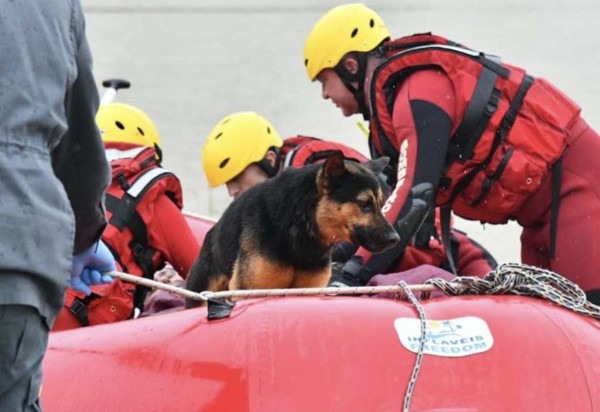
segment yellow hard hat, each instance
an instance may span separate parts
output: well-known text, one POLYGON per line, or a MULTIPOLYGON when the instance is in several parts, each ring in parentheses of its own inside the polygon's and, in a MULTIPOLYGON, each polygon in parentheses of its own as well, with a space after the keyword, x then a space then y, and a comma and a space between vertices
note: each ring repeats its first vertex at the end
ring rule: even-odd
POLYGON ((237 176, 251 164, 261 161, 271 147, 281 147, 283 143, 281 138, 271 123, 261 116, 254 112, 239 112, 227 116, 220 121, 210 133, 205 143, 202 156, 203 169, 212 188, 226 183, 237 176))
POLYGON ((384 40, 391 37, 381 17, 375 12, 363 4, 355 3, 338 6, 328 11, 315 25, 306 40, 304 48, 304 62, 309 79, 313 81, 322 70, 335 67, 348 52, 368 52, 376 48, 384 40))
POLYGON ((109 103, 104 105, 100 106, 96 116, 96 121, 101 132, 102 140, 106 142, 129 143, 149 147, 156 147, 160 152, 160 137, 157 128, 150 118, 141 110, 131 105, 123 103, 109 103))

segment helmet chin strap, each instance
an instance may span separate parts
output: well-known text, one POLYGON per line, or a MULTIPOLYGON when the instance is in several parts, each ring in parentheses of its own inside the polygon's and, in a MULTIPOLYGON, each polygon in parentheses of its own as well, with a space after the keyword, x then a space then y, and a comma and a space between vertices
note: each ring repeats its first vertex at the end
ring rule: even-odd
POLYGON ((358 105, 359 110, 362 115, 364 120, 367 121, 370 119, 370 113, 365 100, 364 86, 366 74, 367 58, 367 53, 356 53, 356 57, 358 62, 358 70, 354 74, 347 70, 343 65, 343 60, 334 67, 334 70, 338 75, 346 87, 352 94, 358 105), (358 89, 352 85, 353 81, 358 83, 358 89))
POLYGON ((274 151, 276 154, 274 165, 272 165, 265 157, 260 161, 256 163, 267 175, 270 178, 276 176, 279 170, 279 166, 280 152, 279 148, 272 147, 268 150, 274 151))
POLYGON ((156 161, 159 166, 161 165, 163 158, 163 154, 161 149, 155 142, 154 147, 157 157, 156 161))

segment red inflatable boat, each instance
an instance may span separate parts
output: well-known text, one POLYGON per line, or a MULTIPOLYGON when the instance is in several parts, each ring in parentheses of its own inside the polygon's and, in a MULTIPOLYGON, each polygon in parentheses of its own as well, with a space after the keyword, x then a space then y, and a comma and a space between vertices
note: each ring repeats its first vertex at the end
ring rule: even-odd
MULTIPOLYGON (((425 340, 421 342, 419 316, 412 303, 377 298, 328 296, 250 299, 238 302, 229 316, 219 320, 208 320, 205 308, 61 332, 52 333, 44 366, 43 404, 46 411, 232 411, 301 411, 382 412, 403 410, 407 388, 420 344, 424 343, 423 358, 410 401, 410 411, 600 411, 600 323, 540 299, 511 296, 476 296, 440 298, 423 301, 422 306, 428 319, 425 340)), ((200 238, 211 224, 209 220, 192 217, 200 238)))

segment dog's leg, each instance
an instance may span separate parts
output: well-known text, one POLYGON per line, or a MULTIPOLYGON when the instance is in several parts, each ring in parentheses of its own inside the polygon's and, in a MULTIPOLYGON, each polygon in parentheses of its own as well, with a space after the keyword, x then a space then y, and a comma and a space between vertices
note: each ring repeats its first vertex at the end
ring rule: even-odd
MULTIPOLYGON (((210 276, 208 280, 208 287, 203 290, 214 292, 227 291, 229 284, 229 276, 222 274, 210 276)), ((186 308, 201 307, 206 306, 206 301, 200 300, 190 299, 186 298, 186 308)), ((188 287, 185 288, 189 289, 188 287)))
MULTIPOLYGON (((200 256, 193 265, 187 277, 185 284, 185 288, 191 291, 199 293, 208 289, 211 282, 211 269, 210 261, 203 259, 202 251, 200 256)), ((201 306, 201 302, 193 299, 185 298, 185 308, 191 308, 201 306)))
POLYGON ((224 291, 229 290, 229 286, 230 280, 228 275, 222 274, 212 276, 209 280, 208 286, 207 290, 215 292, 224 291))
MULTIPOLYGON (((187 277, 185 284, 186 289, 196 292, 211 291, 215 292, 227 290, 229 278, 226 274, 221 273, 217 273, 217 269, 214 261, 212 252, 213 238, 214 231, 210 230, 206 237, 202 248, 198 257, 194 263, 187 277)), ((191 299, 186 299, 186 308, 190 308, 199 306, 203 306, 203 302, 191 299)))
POLYGON ((296 272, 293 282, 291 287, 296 288, 319 288, 327 286, 331 277, 331 269, 329 266, 319 271, 301 272, 296 272))
POLYGON ((233 270, 233 274, 228 283, 228 289, 231 290, 238 290, 242 289, 241 284, 238 266, 238 262, 236 259, 233 270))
POLYGON ((288 288, 292 286, 294 275, 293 268, 272 261, 262 256, 249 256, 242 253, 238 258, 234 267, 234 274, 229 284, 230 290, 239 289, 277 289, 288 288))

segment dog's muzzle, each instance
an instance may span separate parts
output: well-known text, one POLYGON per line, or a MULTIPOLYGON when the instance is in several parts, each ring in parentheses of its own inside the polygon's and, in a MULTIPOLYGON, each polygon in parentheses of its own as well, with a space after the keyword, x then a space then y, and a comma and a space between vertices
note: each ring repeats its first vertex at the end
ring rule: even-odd
POLYGON ((371 228, 363 226, 355 226, 353 229, 352 241, 371 252, 380 252, 395 246, 400 242, 400 237, 390 225, 388 228, 384 227, 375 228, 371 228))

